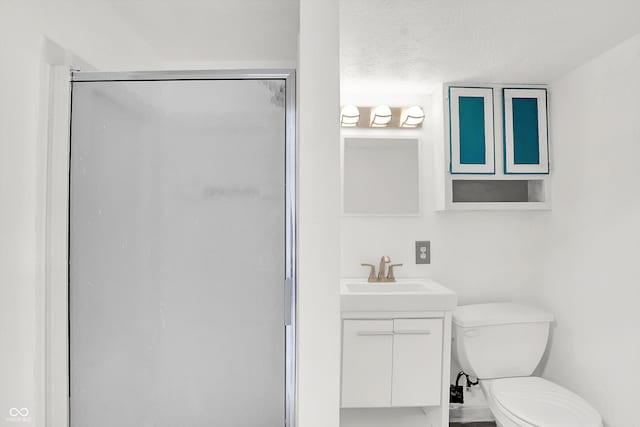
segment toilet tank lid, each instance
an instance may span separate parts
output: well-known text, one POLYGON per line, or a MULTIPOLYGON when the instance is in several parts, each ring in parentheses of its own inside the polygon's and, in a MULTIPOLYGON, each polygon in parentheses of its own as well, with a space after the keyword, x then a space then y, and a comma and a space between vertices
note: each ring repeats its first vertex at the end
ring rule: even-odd
POLYGON ((485 304, 479 304, 459 306, 453 313, 453 323, 461 327, 475 327, 508 324, 546 322, 551 322, 555 319, 552 314, 534 307, 512 303, 489 303, 485 304))

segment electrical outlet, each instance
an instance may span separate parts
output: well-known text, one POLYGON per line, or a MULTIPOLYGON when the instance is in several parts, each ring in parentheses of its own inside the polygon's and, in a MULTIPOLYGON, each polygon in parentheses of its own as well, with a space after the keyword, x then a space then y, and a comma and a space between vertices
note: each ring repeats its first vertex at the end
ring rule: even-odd
POLYGON ((415 241, 415 256, 416 264, 430 264, 431 254, 430 245, 430 241, 415 241))

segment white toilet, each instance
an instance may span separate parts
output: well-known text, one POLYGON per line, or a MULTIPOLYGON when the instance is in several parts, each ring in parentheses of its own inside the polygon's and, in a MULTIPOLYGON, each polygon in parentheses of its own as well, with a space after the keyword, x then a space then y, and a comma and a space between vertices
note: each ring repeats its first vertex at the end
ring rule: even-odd
POLYGON ((499 427, 603 427, 599 413, 582 398, 566 389, 543 378, 530 376, 540 362, 547 344, 550 324, 553 320, 553 315, 539 309, 511 303, 493 303, 461 306, 453 313, 453 351, 463 371, 478 378, 499 427))

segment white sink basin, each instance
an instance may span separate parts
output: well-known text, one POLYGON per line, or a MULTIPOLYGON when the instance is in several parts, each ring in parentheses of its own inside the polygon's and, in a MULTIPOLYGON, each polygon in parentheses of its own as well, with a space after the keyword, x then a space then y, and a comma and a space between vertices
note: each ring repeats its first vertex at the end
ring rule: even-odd
POLYGON ((455 293, 438 283, 430 279, 400 279, 396 282, 388 283, 369 283, 364 279, 342 279, 341 284, 341 311, 434 311, 453 310, 457 304, 457 297, 455 293))

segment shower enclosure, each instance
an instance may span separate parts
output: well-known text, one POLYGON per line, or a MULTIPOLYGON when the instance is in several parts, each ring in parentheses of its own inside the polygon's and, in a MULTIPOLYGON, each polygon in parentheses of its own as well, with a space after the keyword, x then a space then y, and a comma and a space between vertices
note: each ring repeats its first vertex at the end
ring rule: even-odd
POLYGON ((120 73, 78 72, 72 74, 69 241, 69 418, 71 427, 271 427, 293 425, 295 290, 295 85, 292 71, 222 72, 156 72, 120 73))

